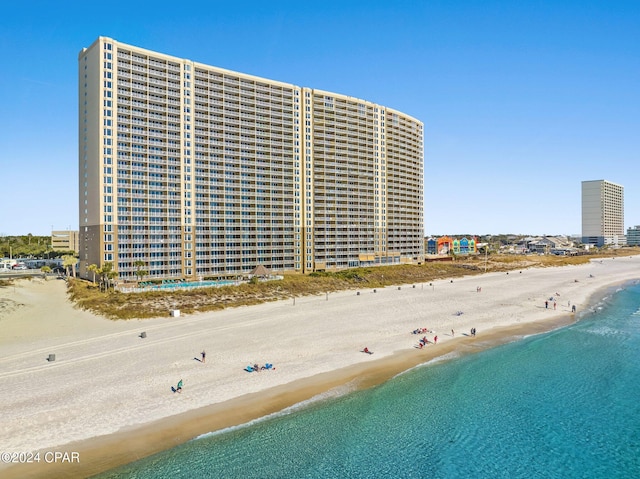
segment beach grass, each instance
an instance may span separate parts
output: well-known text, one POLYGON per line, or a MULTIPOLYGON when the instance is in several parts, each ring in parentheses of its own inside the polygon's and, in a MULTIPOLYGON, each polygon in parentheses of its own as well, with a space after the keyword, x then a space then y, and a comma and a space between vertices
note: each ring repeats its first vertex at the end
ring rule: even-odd
POLYGON ((400 265, 358 268, 334 272, 321 272, 304 275, 292 273, 284 274, 283 280, 252 283, 243 283, 237 286, 229 286, 169 291, 151 291, 138 293, 104 292, 91 282, 82 280, 69 280, 68 285, 69 297, 76 307, 90 311, 101 316, 113 319, 141 319, 168 315, 170 310, 180 310, 182 314, 213 311, 231 307, 245 306, 305 296, 326 294, 337 291, 380 288, 391 285, 416 284, 457 277, 481 274, 485 272, 504 272, 533 267, 549 267, 584 264, 595 258, 639 254, 639 248, 626 248, 581 256, 529 255, 512 255, 494 254, 486 257, 482 255, 457 258, 453 261, 442 261, 426 262, 420 265, 406 264, 400 265))

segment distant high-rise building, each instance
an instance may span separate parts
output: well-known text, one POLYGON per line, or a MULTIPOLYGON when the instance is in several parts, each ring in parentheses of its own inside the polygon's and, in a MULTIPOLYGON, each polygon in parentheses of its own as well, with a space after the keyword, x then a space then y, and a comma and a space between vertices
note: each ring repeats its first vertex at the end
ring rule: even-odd
POLYGON ((63 231, 52 231, 51 238, 51 243, 53 251, 72 251, 78 254, 79 248, 78 244, 79 236, 79 231, 65 230, 63 231))
POLYGON ((607 244, 623 245, 626 243, 624 233, 624 190, 623 186, 604 180, 582 181, 582 243, 600 246, 607 244))
POLYGON ((632 228, 628 228, 626 237, 628 246, 640 246, 640 225, 636 225, 632 228))
POLYGON ((149 273, 146 278, 215 278, 249 273, 259 264, 275 271, 309 272, 370 265, 420 261, 424 255, 423 206, 423 123, 403 113, 365 100, 234 72, 128 45, 101 36, 79 54, 79 187, 80 275, 88 278, 87 266, 112 263, 120 279, 134 279, 140 267, 149 273))

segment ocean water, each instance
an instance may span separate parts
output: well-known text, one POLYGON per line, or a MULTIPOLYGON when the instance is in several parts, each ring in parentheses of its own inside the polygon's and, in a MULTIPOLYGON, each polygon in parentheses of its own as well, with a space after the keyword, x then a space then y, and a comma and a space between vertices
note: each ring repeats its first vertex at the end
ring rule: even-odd
POLYGON ((570 326, 474 354, 415 368, 375 388, 319 400, 246 426, 204 436, 175 448, 103 474, 99 478, 478 478, 640 478, 640 285, 635 283, 611 293, 594 307, 594 312, 570 326))

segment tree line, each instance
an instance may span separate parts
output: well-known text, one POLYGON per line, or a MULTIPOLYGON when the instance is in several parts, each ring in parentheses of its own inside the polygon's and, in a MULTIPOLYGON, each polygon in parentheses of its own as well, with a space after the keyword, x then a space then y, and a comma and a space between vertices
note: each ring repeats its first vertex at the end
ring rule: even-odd
POLYGON ((0 235, 0 257, 26 258, 43 259, 49 259, 60 258, 66 255, 75 255, 75 251, 53 251, 51 243, 51 236, 39 236, 28 234, 26 235, 10 236, 0 235))

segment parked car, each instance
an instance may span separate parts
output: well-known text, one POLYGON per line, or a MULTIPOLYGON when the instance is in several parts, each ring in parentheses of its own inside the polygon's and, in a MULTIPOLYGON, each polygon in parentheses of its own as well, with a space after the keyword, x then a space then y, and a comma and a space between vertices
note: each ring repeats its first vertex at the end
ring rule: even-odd
POLYGON ((17 265, 13 265, 12 268, 14 270, 25 270, 28 268, 24 265, 16 264, 17 265))

